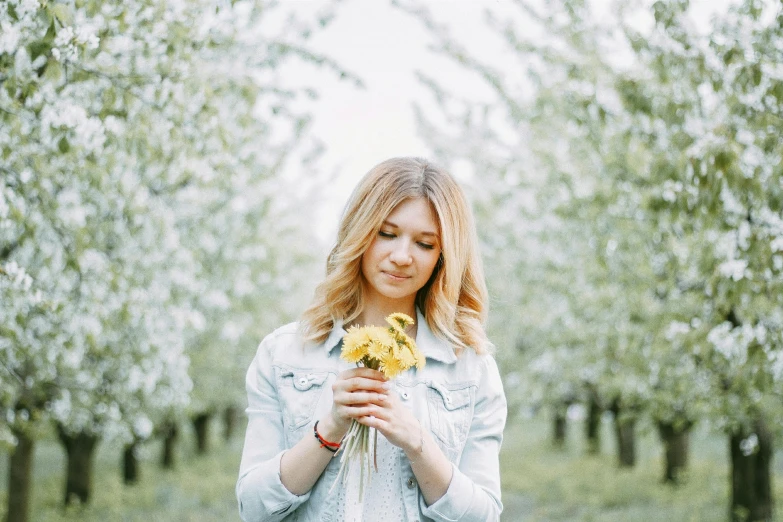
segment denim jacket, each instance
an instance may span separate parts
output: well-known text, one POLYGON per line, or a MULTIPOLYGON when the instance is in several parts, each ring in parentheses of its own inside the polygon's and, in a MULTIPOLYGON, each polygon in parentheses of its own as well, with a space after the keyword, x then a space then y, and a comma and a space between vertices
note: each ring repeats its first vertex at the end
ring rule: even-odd
MULTIPOLYGON (((338 522, 341 516, 335 512, 335 495, 328 494, 340 467, 341 454, 333 458, 311 490, 300 497, 288 491, 280 480, 280 462, 282 454, 306 436, 312 436, 312 424, 332 408, 332 384, 340 372, 356 366, 339 359, 342 338, 346 331, 338 321, 324 344, 303 343, 294 323, 279 328, 261 342, 246 378, 248 424, 236 490, 241 518, 245 521, 338 522)), ((418 311, 416 344, 426 357, 426 366, 420 370, 411 370, 393 380, 397 393, 435 440, 453 467, 452 479, 445 495, 429 506, 425 504, 405 453, 399 451, 402 480, 399 490, 403 497, 408 521, 417 522, 428 520, 478 522, 497 521, 502 510, 498 456, 506 418, 506 400, 496 363, 492 357, 465 350, 458 359, 448 343, 434 336, 418 311)))

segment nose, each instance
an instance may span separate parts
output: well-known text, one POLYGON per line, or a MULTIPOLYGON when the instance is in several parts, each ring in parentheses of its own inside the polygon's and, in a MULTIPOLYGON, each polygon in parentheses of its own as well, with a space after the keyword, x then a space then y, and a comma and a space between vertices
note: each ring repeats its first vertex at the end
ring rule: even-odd
POLYGON ((403 240, 396 242, 390 254, 390 260, 394 263, 398 265, 406 265, 412 263, 412 258, 410 250, 410 245, 408 241, 403 240))

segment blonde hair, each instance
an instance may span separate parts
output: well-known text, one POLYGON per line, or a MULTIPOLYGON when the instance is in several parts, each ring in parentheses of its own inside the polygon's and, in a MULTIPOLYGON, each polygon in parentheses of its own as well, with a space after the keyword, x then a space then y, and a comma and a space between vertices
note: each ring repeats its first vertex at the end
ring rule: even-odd
POLYGON ((348 324, 361 313, 364 305, 361 266, 362 257, 381 228, 384 219, 403 201, 412 198, 426 198, 437 215, 440 231, 441 255, 429 280, 416 296, 416 303, 434 334, 450 342, 458 355, 464 349, 470 347, 480 354, 492 348, 484 330, 487 312, 487 293, 471 209, 461 189, 449 173, 424 159, 403 157, 389 159, 376 166, 365 175, 354 190, 346 206, 339 225, 337 240, 327 259, 326 276, 316 289, 313 301, 303 314, 300 324, 305 340, 321 343, 326 340, 338 317, 348 324))

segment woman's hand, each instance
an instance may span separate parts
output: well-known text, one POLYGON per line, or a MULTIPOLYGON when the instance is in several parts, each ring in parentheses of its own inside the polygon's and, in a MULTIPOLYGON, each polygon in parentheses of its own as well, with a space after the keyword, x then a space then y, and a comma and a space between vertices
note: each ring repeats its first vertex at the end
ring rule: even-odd
POLYGON ((356 419, 360 423, 376 429, 391 443, 409 453, 421 451, 423 444, 423 437, 421 425, 409 408, 405 407, 396 393, 390 393, 385 400, 378 404, 370 405, 371 412, 356 419))
POLYGON ((319 433, 328 440, 340 440, 347 432, 353 420, 359 420, 368 415, 372 415, 387 402, 391 387, 382 372, 368 368, 359 367, 342 372, 332 386, 333 394, 333 404, 330 414, 319 423, 319 433))

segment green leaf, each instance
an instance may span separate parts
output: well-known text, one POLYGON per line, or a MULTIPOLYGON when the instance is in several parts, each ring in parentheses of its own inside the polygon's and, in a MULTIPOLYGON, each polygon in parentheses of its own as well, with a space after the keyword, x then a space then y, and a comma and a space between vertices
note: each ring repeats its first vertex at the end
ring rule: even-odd
POLYGON ((67 5, 63 4, 55 4, 51 9, 51 13, 56 19, 60 21, 63 26, 68 26, 72 25, 73 21, 73 15, 70 9, 67 5))
POLYGON ((61 63, 59 61, 52 59, 47 62, 46 68, 44 74, 44 79, 54 82, 58 82, 62 78, 63 70, 61 63))

